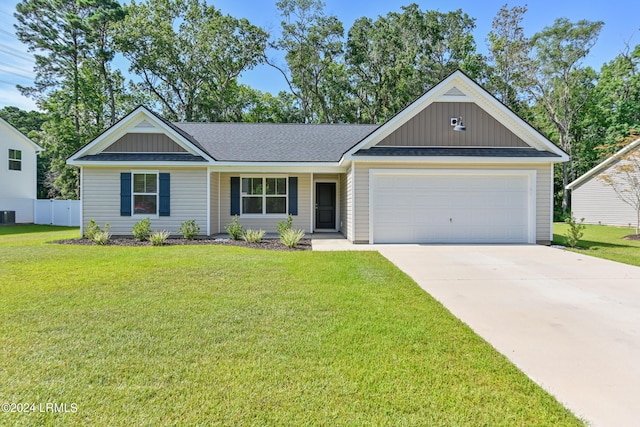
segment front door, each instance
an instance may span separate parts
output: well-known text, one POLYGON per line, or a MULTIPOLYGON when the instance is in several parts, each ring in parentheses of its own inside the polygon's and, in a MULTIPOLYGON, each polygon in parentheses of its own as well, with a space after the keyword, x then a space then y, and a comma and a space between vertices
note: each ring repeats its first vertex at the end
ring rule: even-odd
POLYGON ((336 183, 322 183, 318 182, 316 185, 315 224, 315 229, 336 229, 336 183))

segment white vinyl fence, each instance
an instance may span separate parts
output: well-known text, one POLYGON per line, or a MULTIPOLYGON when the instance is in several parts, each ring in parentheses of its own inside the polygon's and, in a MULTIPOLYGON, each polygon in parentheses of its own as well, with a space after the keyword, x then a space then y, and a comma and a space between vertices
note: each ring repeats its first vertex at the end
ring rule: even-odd
POLYGON ((63 226, 80 226, 80 212, 81 206, 79 200, 58 200, 51 199, 47 200, 36 200, 35 209, 35 224, 43 224, 63 226))

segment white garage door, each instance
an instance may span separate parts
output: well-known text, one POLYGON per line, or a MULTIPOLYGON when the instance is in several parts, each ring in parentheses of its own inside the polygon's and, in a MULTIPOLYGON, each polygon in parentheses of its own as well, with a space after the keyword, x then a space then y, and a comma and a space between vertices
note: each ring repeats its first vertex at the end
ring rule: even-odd
POLYGON ((482 173, 463 171, 440 172, 436 171, 389 172, 381 170, 371 172, 372 183, 371 200, 372 241, 378 243, 535 243, 534 213, 535 206, 531 181, 535 182, 535 171, 486 171, 482 173))

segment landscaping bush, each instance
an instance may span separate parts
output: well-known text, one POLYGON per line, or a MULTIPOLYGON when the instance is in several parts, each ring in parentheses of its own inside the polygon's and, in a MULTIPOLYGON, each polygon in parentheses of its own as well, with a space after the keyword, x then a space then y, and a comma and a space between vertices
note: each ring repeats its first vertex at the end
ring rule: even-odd
POLYGON ((259 243, 262 239, 266 233, 264 230, 258 230, 248 229, 243 233, 242 237, 246 242, 251 243, 259 243))
POLYGON ((231 223, 227 224, 226 229, 227 233, 230 235, 233 240, 240 240, 243 236, 243 227, 239 222, 237 214, 233 219, 231 223))
POLYGON ((565 221, 568 225, 568 228, 564 236, 566 240, 567 245, 571 247, 576 247, 579 242, 582 238, 584 234, 584 230, 587 226, 583 224, 584 222, 584 217, 578 223, 576 219, 572 213, 569 218, 565 219, 565 221))
POLYGON ((149 218, 146 218, 133 225, 132 232, 135 239, 139 241, 144 241, 148 240, 152 232, 151 227, 151 222, 149 218))
POLYGON ((277 225, 277 231, 279 236, 282 237, 283 233, 289 230, 291 230, 292 226, 292 216, 290 215, 289 214, 286 221, 278 222, 277 225))
POLYGON ((105 229, 106 230, 99 230, 94 233, 91 240, 96 244, 102 246, 106 245, 110 240, 111 236, 111 233, 105 229))
POLYGON ((200 228, 195 220, 188 220, 181 223, 180 227, 180 231, 184 238, 188 240, 192 240, 199 234, 200 228))
POLYGON ((304 236, 305 232, 301 229, 287 229, 280 234, 280 240, 286 247, 291 248, 295 248, 304 236))
POLYGON ((153 246, 162 246, 170 235, 169 231, 164 230, 162 231, 157 231, 150 234, 149 239, 153 246))
POLYGON ((85 227, 84 232, 84 237, 90 240, 94 239, 95 234, 101 231, 101 229, 98 225, 94 219, 90 219, 88 225, 85 227))

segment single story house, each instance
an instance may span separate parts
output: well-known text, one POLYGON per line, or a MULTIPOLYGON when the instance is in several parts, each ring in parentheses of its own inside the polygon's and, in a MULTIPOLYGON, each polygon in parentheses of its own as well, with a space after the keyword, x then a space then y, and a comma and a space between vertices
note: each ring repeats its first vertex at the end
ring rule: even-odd
MULTIPOLYGON (((571 202, 573 215, 578 219, 584 218, 584 223, 618 226, 634 226, 638 223, 636 210, 630 205, 624 202, 609 183, 607 183, 608 178, 616 179, 619 183, 620 189, 631 190, 627 195, 634 197, 638 193, 632 189, 632 186, 624 185, 625 178, 620 173, 618 167, 623 164, 629 164, 629 156, 636 156, 636 162, 640 162, 640 139, 637 139, 574 181, 567 185, 566 189, 571 191, 571 202)), ((640 172, 636 170, 636 186, 640 184, 640 172)), ((634 174, 633 168, 629 171, 634 174)))
POLYGON ((5 212, 12 212, 16 223, 34 223, 35 201, 37 197, 37 154, 43 149, 0 117, 0 216, 5 212))
POLYGON ((166 229, 176 234, 182 221, 194 218, 207 235, 222 233, 236 214, 244 228, 260 228, 274 233, 277 223, 292 214, 294 227, 310 232, 337 231, 354 243, 530 243, 549 244, 552 238, 553 164, 569 160, 566 154, 462 72, 457 70, 383 125, 214 123, 172 123, 140 106, 70 157, 67 164, 79 167, 83 225, 92 219, 101 224, 109 221, 113 234, 130 234, 132 226, 141 219, 150 216, 153 229, 166 229))

